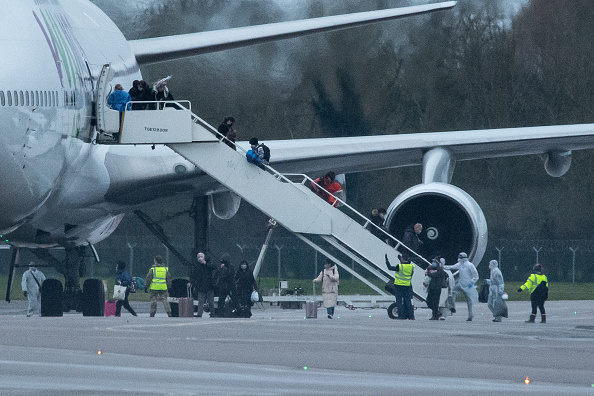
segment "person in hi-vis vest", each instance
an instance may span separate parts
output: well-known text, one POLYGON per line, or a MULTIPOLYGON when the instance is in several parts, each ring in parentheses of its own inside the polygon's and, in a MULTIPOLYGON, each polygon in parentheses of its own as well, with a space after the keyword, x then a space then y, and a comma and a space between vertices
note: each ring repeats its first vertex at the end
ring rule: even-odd
POLYGON ((170 305, 167 299, 169 296, 168 289, 171 285, 171 276, 168 268, 164 264, 161 256, 157 255, 154 259, 154 263, 147 274, 145 282, 145 292, 150 291, 150 317, 155 317, 157 306, 157 301, 161 300, 168 316, 172 317, 170 305))
POLYGON ((388 269, 395 271, 395 281, 394 279, 396 301, 398 313, 398 319, 405 319, 414 320, 414 309, 412 303, 413 289, 412 291, 411 281, 414 271, 415 265, 409 261, 408 255, 404 254, 401 257, 401 262, 395 266, 392 266, 389 261, 386 254, 385 257, 386 265, 388 269))

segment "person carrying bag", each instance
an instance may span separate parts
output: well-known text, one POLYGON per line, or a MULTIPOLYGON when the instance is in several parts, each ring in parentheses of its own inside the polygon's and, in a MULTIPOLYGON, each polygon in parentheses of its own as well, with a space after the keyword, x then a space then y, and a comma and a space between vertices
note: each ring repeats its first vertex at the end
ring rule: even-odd
POLYGON ((133 316, 138 316, 128 302, 128 297, 130 292, 130 288, 129 286, 133 283, 132 278, 126 269, 126 264, 122 261, 118 261, 116 267, 116 273, 114 290, 114 294, 113 298, 117 301, 116 304, 116 309, 115 316, 121 316, 121 309, 123 305, 133 316))

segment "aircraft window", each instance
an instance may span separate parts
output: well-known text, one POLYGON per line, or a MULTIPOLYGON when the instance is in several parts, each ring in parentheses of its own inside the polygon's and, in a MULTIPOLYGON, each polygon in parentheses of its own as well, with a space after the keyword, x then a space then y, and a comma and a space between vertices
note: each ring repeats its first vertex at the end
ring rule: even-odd
POLYGON ((56 104, 55 96, 55 92, 54 91, 50 91, 51 98, 51 102, 52 106, 55 106, 56 104))
POLYGON ((5 98, 4 91, 0 91, 0 104, 1 106, 5 106, 5 98))
POLYGON ((56 106, 59 106, 59 95, 58 91, 54 91, 55 103, 56 106))
POLYGON ((8 106, 12 106, 12 96, 11 91, 7 91, 7 98, 8 106))
POLYGON ((44 91, 44 105, 47 106, 49 105, 48 99, 48 95, 47 91, 44 91))
POLYGON ((17 91, 13 91, 14 99, 14 105, 17 106, 19 105, 18 100, 18 93, 17 91))
POLYGON ((76 93, 74 90, 72 96, 73 100, 72 98, 73 105, 76 105, 76 93))
POLYGON ((26 101, 26 106, 29 106, 30 105, 29 96, 29 91, 26 91, 24 92, 26 101))
POLYGON ((20 97, 20 105, 23 106, 25 105, 24 96, 23 91, 19 91, 20 97))
POLYGON ((39 107, 39 92, 37 91, 34 92, 35 96, 35 106, 39 107))

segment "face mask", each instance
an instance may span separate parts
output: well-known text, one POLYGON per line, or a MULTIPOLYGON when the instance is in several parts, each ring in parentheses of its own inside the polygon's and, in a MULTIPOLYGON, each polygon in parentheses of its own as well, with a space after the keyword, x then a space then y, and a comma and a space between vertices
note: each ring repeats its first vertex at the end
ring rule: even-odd
POLYGON ((247 269, 247 266, 246 265, 241 265, 241 269, 245 269, 243 270, 247 269))

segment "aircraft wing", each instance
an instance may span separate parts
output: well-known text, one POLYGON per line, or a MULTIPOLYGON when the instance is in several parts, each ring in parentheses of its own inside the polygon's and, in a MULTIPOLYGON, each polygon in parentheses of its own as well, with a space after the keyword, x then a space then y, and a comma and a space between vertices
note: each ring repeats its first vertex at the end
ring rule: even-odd
POLYGON ((196 33, 143 39, 129 41, 138 63, 143 64, 154 63, 208 53, 301 36, 309 34, 365 25, 366 24, 447 9, 454 7, 457 1, 448 1, 439 3, 341 15, 275 23, 196 33))
MULTIPOLYGON (((348 173, 417 165, 422 165, 424 153, 433 148, 438 147, 450 149, 457 161, 536 154, 543 154, 551 152, 563 153, 578 150, 594 148, 594 124, 567 125, 462 131, 368 136, 337 138, 287 140, 265 141, 271 150, 271 165, 280 172, 291 172, 313 174, 327 170, 333 170, 337 173, 348 173)), ((249 150, 248 142, 239 142, 240 146, 249 150)))
MULTIPOLYGON (((527 155, 543 154, 554 152, 562 154, 577 150, 594 148, 594 124, 569 125, 462 131, 366 136, 353 137, 281 140, 263 141, 271 150, 271 167, 282 173, 296 173, 317 176, 331 170, 337 173, 351 173, 401 167, 423 165, 423 154, 435 147, 450 149, 457 161, 527 155)), ((190 172, 181 175, 171 174, 169 170, 172 166, 181 162, 177 155, 164 146, 158 146, 154 151, 148 146, 111 145, 105 161, 112 179, 112 184, 106 198, 111 202, 128 205, 140 204, 161 197, 176 195, 194 194, 225 190, 222 186, 202 172, 190 172), (135 169, 135 172, 123 172, 119 169, 135 169), (161 158, 157 162, 155 156, 161 158)), ((250 143, 243 141, 236 144, 247 151, 250 143)))

